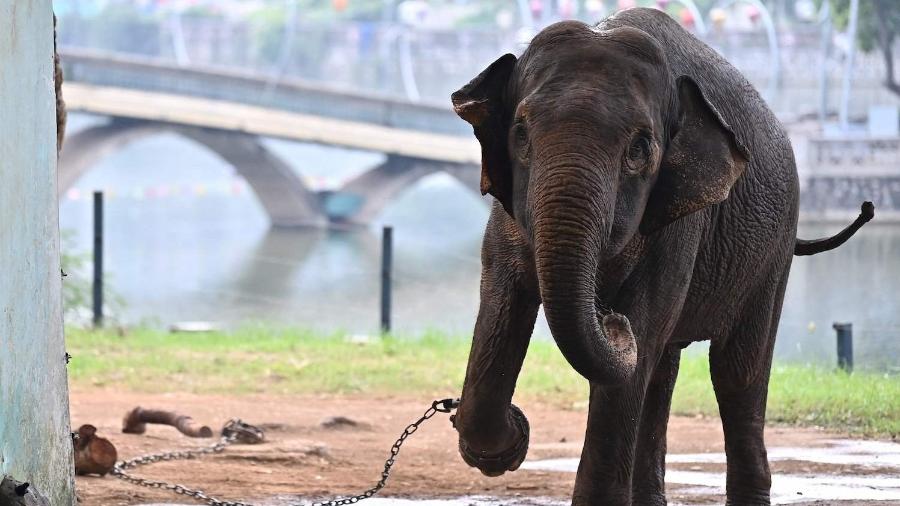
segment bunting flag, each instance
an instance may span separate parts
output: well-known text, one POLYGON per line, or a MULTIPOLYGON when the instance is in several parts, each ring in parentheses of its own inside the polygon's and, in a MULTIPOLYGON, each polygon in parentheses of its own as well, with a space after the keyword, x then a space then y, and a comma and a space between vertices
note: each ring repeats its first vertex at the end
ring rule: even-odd
MULTIPOLYGON (((245 179, 239 177, 229 180, 218 181, 213 183, 175 184, 142 185, 123 187, 106 186, 102 188, 106 199, 126 198, 137 201, 176 198, 213 196, 218 197, 227 196, 238 197, 243 196, 251 192, 249 185, 245 179)), ((338 190, 343 182, 340 178, 322 176, 302 175, 301 178, 305 186, 312 191, 333 191, 338 190)), ((90 200, 93 192, 98 188, 86 187, 73 187, 66 191, 64 198, 69 201, 90 200)))
MULTIPOLYGON (((185 183, 130 186, 126 187, 106 186, 102 188, 105 199, 127 198, 133 200, 155 200, 188 197, 241 197, 251 192, 250 186, 244 178, 235 178, 231 180, 218 181, 214 183, 199 183, 189 184, 185 183)), ((342 179, 331 177, 303 175, 301 179, 306 187, 314 191, 331 191, 338 190, 343 182, 342 179)), ((91 200, 93 192, 98 188, 86 187, 74 187, 67 190, 64 199, 72 201, 91 200)))
MULTIPOLYGON (((177 184, 164 184, 145 186, 141 185, 137 186, 121 187, 106 186, 100 189, 104 192, 104 199, 129 199, 138 201, 147 200, 158 200, 176 198, 191 198, 211 196, 216 197, 221 197, 225 196, 238 197, 248 194, 249 186, 244 179, 235 179, 230 181, 221 181, 213 183, 177 184)), ((66 191, 64 198, 68 201, 90 200, 96 188, 80 187, 73 187, 66 191)))

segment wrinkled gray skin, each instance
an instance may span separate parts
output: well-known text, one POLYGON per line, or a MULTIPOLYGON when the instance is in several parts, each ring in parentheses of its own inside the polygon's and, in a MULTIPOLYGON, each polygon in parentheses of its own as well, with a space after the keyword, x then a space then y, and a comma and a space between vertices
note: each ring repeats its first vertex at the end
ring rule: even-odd
POLYGON ((538 34, 521 57, 503 56, 452 97, 456 113, 473 125, 483 153, 482 190, 496 197, 484 238, 481 301, 460 407, 454 419, 464 460, 491 476, 518 468, 527 450, 527 420, 510 402, 539 307, 542 303, 553 336, 568 362, 590 382, 590 408, 586 435, 573 498, 575 505, 665 504, 664 473, 667 419, 682 347, 694 341, 710 340, 711 372, 726 441, 728 504, 769 504, 770 475, 763 436, 767 388, 775 335, 795 243, 799 183, 791 146, 784 129, 748 81, 733 67, 661 11, 632 8, 593 27, 577 22, 558 22, 538 34))

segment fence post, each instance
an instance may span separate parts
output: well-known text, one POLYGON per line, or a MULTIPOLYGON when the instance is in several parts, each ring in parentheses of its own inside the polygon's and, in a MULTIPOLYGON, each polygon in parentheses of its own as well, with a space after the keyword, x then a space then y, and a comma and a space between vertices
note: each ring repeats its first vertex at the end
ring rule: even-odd
POLYGON ((93 323, 95 327, 100 327, 103 323, 103 191, 95 191, 93 194, 93 214, 94 218, 93 237, 93 284, 92 288, 93 300, 93 323))
POLYGON ((382 233, 381 283, 381 329, 382 333, 389 333, 391 329, 391 322, 392 268, 392 226, 384 226, 382 233))
POLYGON ((832 327, 836 330, 837 338, 837 346, 838 364, 839 368, 848 372, 852 372, 853 366, 852 324, 853 323, 845 323, 835 322, 832 327))

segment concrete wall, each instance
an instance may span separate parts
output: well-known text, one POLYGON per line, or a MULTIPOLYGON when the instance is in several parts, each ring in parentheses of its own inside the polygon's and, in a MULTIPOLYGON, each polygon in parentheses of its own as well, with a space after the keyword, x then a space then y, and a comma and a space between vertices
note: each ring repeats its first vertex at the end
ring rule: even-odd
POLYGON ((53 28, 51 0, 0 0, 0 440, 0 473, 34 483, 54 506, 74 504, 72 454, 68 413, 68 398, 61 310, 58 215, 56 189, 56 122, 53 77, 53 28))

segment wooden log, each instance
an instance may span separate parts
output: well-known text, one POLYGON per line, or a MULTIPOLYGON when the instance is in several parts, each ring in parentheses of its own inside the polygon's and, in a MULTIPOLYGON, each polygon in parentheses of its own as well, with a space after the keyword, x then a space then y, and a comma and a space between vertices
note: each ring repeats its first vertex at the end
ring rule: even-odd
POLYGON ((207 426, 199 425, 189 416, 170 411, 144 409, 140 407, 136 407, 127 413, 123 421, 123 432, 133 434, 143 434, 146 430, 146 424, 160 424, 172 426, 188 437, 201 438, 208 438, 213 436, 212 430, 207 426))

